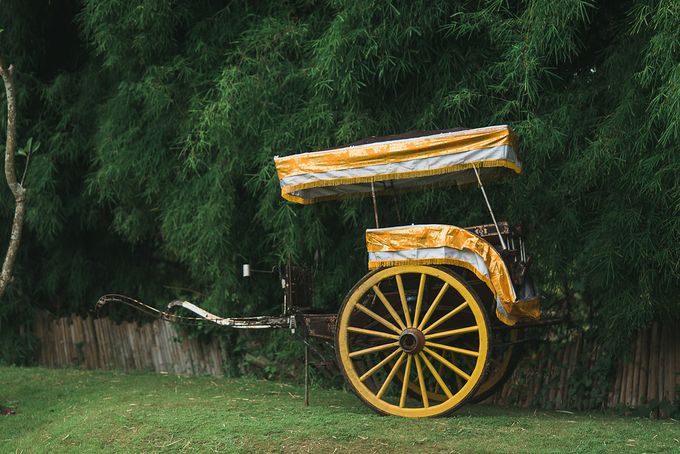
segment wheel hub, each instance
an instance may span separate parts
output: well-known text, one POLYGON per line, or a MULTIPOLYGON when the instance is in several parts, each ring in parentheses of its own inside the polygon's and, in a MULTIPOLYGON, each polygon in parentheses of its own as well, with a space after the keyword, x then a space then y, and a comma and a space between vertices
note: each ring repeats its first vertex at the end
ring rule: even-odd
POLYGON ((402 350, 410 354, 416 354, 420 352, 424 348, 425 344, 425 338, 422 332, 415 328, 408 328, 402 332, 399 339, 399 344, 402 350))

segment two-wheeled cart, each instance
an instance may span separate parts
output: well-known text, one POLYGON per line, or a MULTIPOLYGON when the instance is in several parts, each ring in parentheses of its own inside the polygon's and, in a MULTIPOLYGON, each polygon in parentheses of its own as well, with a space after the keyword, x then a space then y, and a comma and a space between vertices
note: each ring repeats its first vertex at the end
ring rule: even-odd
MULTIPOLYGON (((365 231, 369 272, 352 288, 340 304, 337 314, 312 314, 302 308, 309 306, 306 276, 289 263, 283 269, 284 304, 282 316, 229 318, 216 316, 187 301, 172 301, 168 310, 183 308, 192 312, 199 318, 233 328, 288 328, 308 337, 320 337, 334 341, 338 367, 352 390, 367 405, 380 413, 408 417, 440 416, 453 411, 468 401, 483 400, 495 390, 511 372, 521 328, 540 318, 539 299, 527 270, 529 262, 520 228, 495 220, 483 183, 521 171, 515 138, 508 125, 473 129, 419 133, 380 139, 335 149, 274 158, 284 200, 304 204, 364 195, 372 198, 377 228, 365 231), (494 223, 464 228, 441 224, 413 225, 378 228, 377 196, 443 185, 479 186, 494 223)), ((169 320, 187 319, 169 312, 161 312, 121 295, 105 295, 97 305, 118 301, 140 307, 169 320)), ((251 273, 250 266, 244 265, 244 276, 251 273)))

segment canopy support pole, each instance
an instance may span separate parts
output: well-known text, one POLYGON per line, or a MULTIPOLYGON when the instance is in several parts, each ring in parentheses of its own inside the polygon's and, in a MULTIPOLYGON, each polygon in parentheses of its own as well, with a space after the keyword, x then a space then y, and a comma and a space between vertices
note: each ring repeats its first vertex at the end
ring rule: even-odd
POLYGON ((494 224, 503 250, 507 249, 505 242, 500 232, 494 213, 492 209, 486 193, 476 166, 472 166, 474 171, 480 188, 486 203, 487 207, 492 219, 494 224))
POLYGON ((373 206, 375 221, 376 228, 380 228, 379 225, 378 213, 377 206, 377 202, 375 192, 374 183, 375 182, 371 181, 371 189, 373 206))

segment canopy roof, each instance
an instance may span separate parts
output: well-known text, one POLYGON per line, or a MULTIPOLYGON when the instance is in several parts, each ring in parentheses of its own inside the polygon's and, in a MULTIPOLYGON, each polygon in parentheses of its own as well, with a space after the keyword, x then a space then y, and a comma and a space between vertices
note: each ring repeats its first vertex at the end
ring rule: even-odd
POLYGON ((516 154, 516 139, 509 126, 503 125, 483 128, 443 132, 424 132, 412 137, 394 139, 384 138, 371 142, 334 149, 274 158, 283 198, 297 203, 306 204, 364 194, 370 194, 372 184, 376 192, 412 189, 447 184, 466 185, 477 182, 473 168, 477 168, 483 181, 489 181, 513 172, 521 173, 521 164, 516 154))

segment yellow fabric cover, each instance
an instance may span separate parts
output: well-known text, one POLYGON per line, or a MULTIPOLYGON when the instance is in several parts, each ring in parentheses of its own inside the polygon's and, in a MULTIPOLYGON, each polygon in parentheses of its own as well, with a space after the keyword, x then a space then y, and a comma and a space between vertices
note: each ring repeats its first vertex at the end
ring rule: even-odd
POLYGON ((368 230, 366 236, 367 252, 387 252, 446 247, 461 250, 467 249, 480 257, 486 265, 489 273, 488 277, 484 275, 476 268, 466 261, 446 257, 434 258, 425 258, 390 261, 379 260, 369 261, 368 265, 369 269, 404 264, 449 264, 463 267, 471 271, 490 288, 505 310, 512 318, 507 317, 497 310, 497 317, 506 324, 514 325, 518 319, 528 318, 535 319, 540 318, 540 309, 537 300, 518 303, 508 270, 498 251, 487 241, 462 228, 448 225, 414 225, 384 229, 368 230))
MULTIPOLYGON (((406 139, 390 140, 315 152, 311 152, 274 158, 283 198, 298 203, 306 204, 348 196, 371 190, 366 188, 357 189, 356 185, 375 182, 396 181, 410 179, 423 179, 418 183, 413 182, 413 186, 429 186, 433 176, 458 173, 475 167, 479 169, 496 169, 496 172, 488 172, 492 179, 501 175, 500 170, 508 169, 517 173, 521 173, 521 165, 515 155, 516 145, 515 137, 508 126, 493 126, 484 128, 422 136, 406 139), (429 158, 447 158, 446 163, 439 166, 418 166, 418 162, 424 163, 429 158), (303 192, 314 188, 339 188, 335 191, 303 192), (469 152, 478 153, 473 157, 466 157, 469 152), (460 161, 453 158, 460 153, 460 161), (502 153, 498 149, 510 151, 502 153)), ((456 183, 455 179, 450 179, 448 183, 456 183)), ((376 186, 375 191, 384 190, 376 186)))

